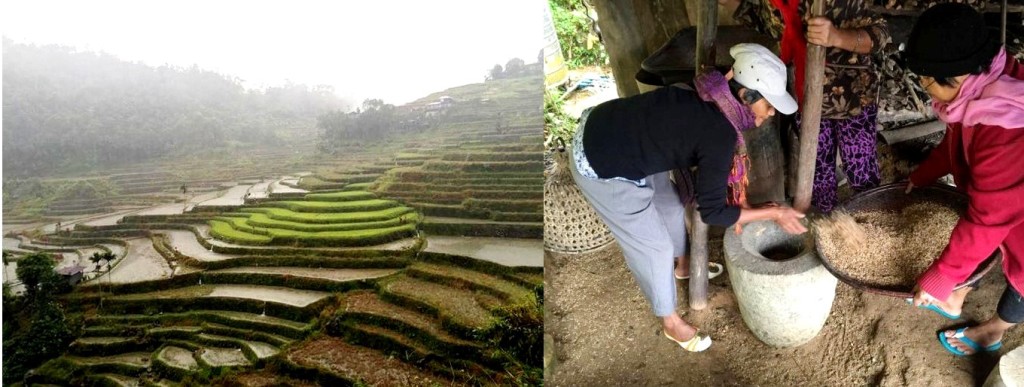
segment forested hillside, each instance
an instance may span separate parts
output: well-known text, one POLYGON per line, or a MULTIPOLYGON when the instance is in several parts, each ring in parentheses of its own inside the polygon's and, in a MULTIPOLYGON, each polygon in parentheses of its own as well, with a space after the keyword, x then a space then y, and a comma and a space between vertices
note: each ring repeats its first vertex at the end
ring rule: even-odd
POLYGON ((120 166, 170 155, 182 155, 229 145, 273 145, 316 136, 316 117, 325 112, 349 107, 327 86, 287 85, 260 90, 246 90, 239 79, 198 68, 156 67, 127 62, 108 54, 77 51, 71 47, 23 45, 4 39, 3 47, 3 174, 11 177, 73 173, 101 167, 120 166))

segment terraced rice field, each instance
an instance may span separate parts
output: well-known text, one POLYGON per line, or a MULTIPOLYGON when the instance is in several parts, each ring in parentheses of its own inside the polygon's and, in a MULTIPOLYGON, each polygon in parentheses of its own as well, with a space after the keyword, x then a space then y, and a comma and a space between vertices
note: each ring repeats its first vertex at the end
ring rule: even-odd
MULTIPOLYGON (((82 332, 65 355, 41 366, 29 383, 56 384, 172 385, 182 382, 204 385, 223 383, 216 375, 232 370, 232 385, 448 385, 513 384, 541 362, 509 342, 508 309, 540 314, 542 202, 541 115, 536 93, 540 77, 528 84, 485 84, 465 88, 492 102, 471 101, 451 111, 444 122, 421 134, 393 140, 370 154, 350 153, 325 162, 312 174, 263 179, 258 174, 241 186, 214 192, 223 183, 215 180, 193 184, 198 193, 184 213, 185 203, 171 203, 135 211, 129 219, 120 215, 93 219, 65 240, 127 239, 127 256, 98 287, 80 287, 72 296, 85 322, 82 332), (502 128, 493 126, 499 110, 509 117, 502 128)), ((112 178, 120 187, 173 195, 180 185, 171 174, 130 172, 112 178)), ((532 322, 513 321, 517 330, 541 330, 536 317, 532 322)))
POLYGON ((257 207, 244 207, 240 213, 217 217, 210 221, 211 235, 226 242, 247 245, 345 246, 362 246, 383 244, 414 236, 419 218, 410 207, 401 206, 397 201, 377 199, 373 193, 362 191, 337 192, 306 194, 304 200, 288 200, 264 202, 257 207))

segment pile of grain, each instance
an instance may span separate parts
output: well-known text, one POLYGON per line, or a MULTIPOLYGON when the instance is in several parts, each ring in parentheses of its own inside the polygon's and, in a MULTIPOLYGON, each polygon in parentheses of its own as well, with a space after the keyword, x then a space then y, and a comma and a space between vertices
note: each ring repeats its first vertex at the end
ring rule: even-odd
POLYGON ((834 267, 853 278, 870 284, 890 286, 913 286, 917 278, 945 248, 949 237, 959 218, 957 212, 948 206, 930 202, 910 205, 901 211, 876 211, 860 213, 854 216, 838 211, 827 217, 815 222, 819 247, 834 267))

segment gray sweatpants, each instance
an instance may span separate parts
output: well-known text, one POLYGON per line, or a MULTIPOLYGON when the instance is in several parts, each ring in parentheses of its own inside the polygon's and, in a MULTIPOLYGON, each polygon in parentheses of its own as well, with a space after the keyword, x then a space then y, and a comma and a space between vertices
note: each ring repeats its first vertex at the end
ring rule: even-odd
POLYGON ((673 275, 674 257, 683 255, 686 247, 685 208, 669 178, 669 171, 646 177, 646 186, 641 187, 626 181, 606 179, 593 179, 581 176, 573 159, 569 164, 575 181, 585 197, 608 227, 619 244, 626 258, 626 262, 650 304, 656 316, 663 317, 675 313, 676 303, 676 283, 673 275))

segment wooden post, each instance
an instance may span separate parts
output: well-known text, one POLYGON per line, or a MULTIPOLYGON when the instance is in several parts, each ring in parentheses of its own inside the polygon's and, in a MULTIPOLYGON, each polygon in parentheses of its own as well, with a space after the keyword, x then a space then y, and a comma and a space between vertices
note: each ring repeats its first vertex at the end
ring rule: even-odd
MULTIPOLYGON (((797 187, 794 202, 794 208, 799 211, 804 212, 810 209, 820 127, 825 57, 825 47, 808 43, 805 76, 800 132, 800 150, 798 166, 797 187)), ((813 16, 823 15, 825 0, 814 0, 810 10, 813 16)))
POLYGON ((635 95, 641 92, 635 81, 635 77, 639 70, 642 62, 681 29, 690 25, 684 1, 675 0, 593 0, 593 4, 599 16, 597 22, 602 32, 602 37, 616 83, 619 96, 624 97, 635 95))
POLYGON ((1001 7, 1001 44, 1005 46, 1006 42, 1007 19, 1008 9, 1007 0, 1002 0, 1001 7))
POLYGON ((746 194, 749 203, 754 204, 769 202, 775 202, 780 203, 785 201, 785 166, 786 162, 781 141, 779 116, 768 118, 761 126, 743 131, 742 135, 747 147, 747 154, 750 160, 750 168, 748 172, 749 183, 746 194))
MULTIPOLYGON (((707 305, 708 271, 708 225, 702 221, 699 212, 695 211, 692 221, 692 234, 690 240, 690 255, 689 307, 694 310, 703 310, 707 305)), ((717 31, 717 13, 718 7, 717 0, 700 0, 698 10, 696 57, 696 68, 699 74, 703 66, 714 66, 716 55, 714 42, 717 31)))

